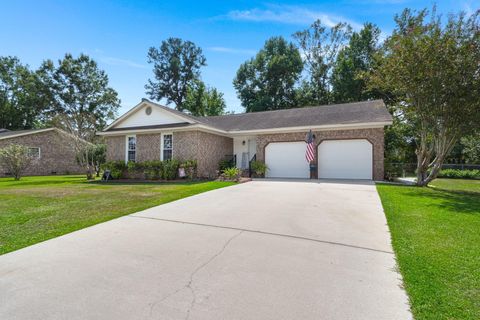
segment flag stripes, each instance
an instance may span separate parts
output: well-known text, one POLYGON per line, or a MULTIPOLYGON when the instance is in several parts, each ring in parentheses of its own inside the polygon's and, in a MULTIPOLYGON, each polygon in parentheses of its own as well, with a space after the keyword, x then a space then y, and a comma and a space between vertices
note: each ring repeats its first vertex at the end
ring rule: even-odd
POLYGON ((305 156, 308 163, 312 162, 315 158, 314 150, 313 135, 311 131, 310 131, 307 136, 307 145, 306 152, 305 156))

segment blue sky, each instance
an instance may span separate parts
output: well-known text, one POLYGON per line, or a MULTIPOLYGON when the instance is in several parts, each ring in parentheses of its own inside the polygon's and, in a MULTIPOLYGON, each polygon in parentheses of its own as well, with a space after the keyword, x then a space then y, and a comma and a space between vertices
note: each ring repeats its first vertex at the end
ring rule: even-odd
MULTIPOLYGON (((405 7, 416 8, 431 7, 433 1, 385 0, 287 1, 278 2, 236 1, 147 1, 139 0, 107 1, 45 1, 37 0, 27 1, 3 1, 0 13, 0 55, 15 55, 35 69, 46 58, 58 60, 67 52, 74 54, 86 53, 95 59, 108 74, 111 86, 118 91, 122 102, 121 114, 146 97, 144 85, 152 75, 151 67, 147 62, 146 54, 149 47, 159 45, 161 41, 169 37, 178 37, 192 41, 202 48, 207 59, 208 66, 202 70, 202 79, 208 84, 216 87, 224 93, 228 111, 243 112, 232 84, 238 66, 255 54, 269 37, 281 35, 291 40, 291 33, 305 28, 318 17, 327 25, 346 20, 357 28, 367 21, 376 23, 386 35, 394 28, 393 16, 405 7)), ((479 7, 479 0, 436 1, 439 13, 455 12, 459 10, 472 11, 479 7)))

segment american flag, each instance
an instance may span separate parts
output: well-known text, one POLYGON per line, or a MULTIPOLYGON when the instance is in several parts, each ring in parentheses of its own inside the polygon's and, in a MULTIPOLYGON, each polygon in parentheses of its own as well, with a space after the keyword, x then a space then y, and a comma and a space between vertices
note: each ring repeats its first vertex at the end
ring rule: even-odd
POLYGON ((313 135, 311 129, 307 135, 306 141, 307 143, 306 152, 305 156, 308 163, 312 162, 314 159, 314 146, 313 139, 314 141, 313 135))

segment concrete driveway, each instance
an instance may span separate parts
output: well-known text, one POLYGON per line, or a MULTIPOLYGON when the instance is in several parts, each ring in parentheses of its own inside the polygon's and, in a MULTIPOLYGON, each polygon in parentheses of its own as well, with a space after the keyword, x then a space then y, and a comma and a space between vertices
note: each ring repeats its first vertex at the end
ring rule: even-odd
POLYGON ((0 257, 0 319, 276 319, 411 319, 406 294, 401 288, 401 277, 395 270, 395 260, 390 243, 390 236, 377 192, 373 183, 286 181, 255 181, 194 196, 101 224, 29 247, 0 257))

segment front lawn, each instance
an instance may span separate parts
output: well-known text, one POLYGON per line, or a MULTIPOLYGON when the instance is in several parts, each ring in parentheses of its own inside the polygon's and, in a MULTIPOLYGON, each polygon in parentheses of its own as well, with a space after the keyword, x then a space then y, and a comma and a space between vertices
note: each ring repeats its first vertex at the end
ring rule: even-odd
POLYGON ((436 179, 430 188, 420 188, 412 186, 402 186, 381 184, 377 185, 392 236, 392 242, 403 278, 406 290, 410 298, 412 309, 415 319, 480 319, 480 181, 470 180, 436 179))
POLYGON ((49 177, 26 177, 18 181, 8 178, 0 178, 0 254, 2 254, 105 221, 151 207, 193 195, 234 184, 229 182, 193 182, 175 183, 109 184, 87 183, 84 176, 51 176, 49 177))

